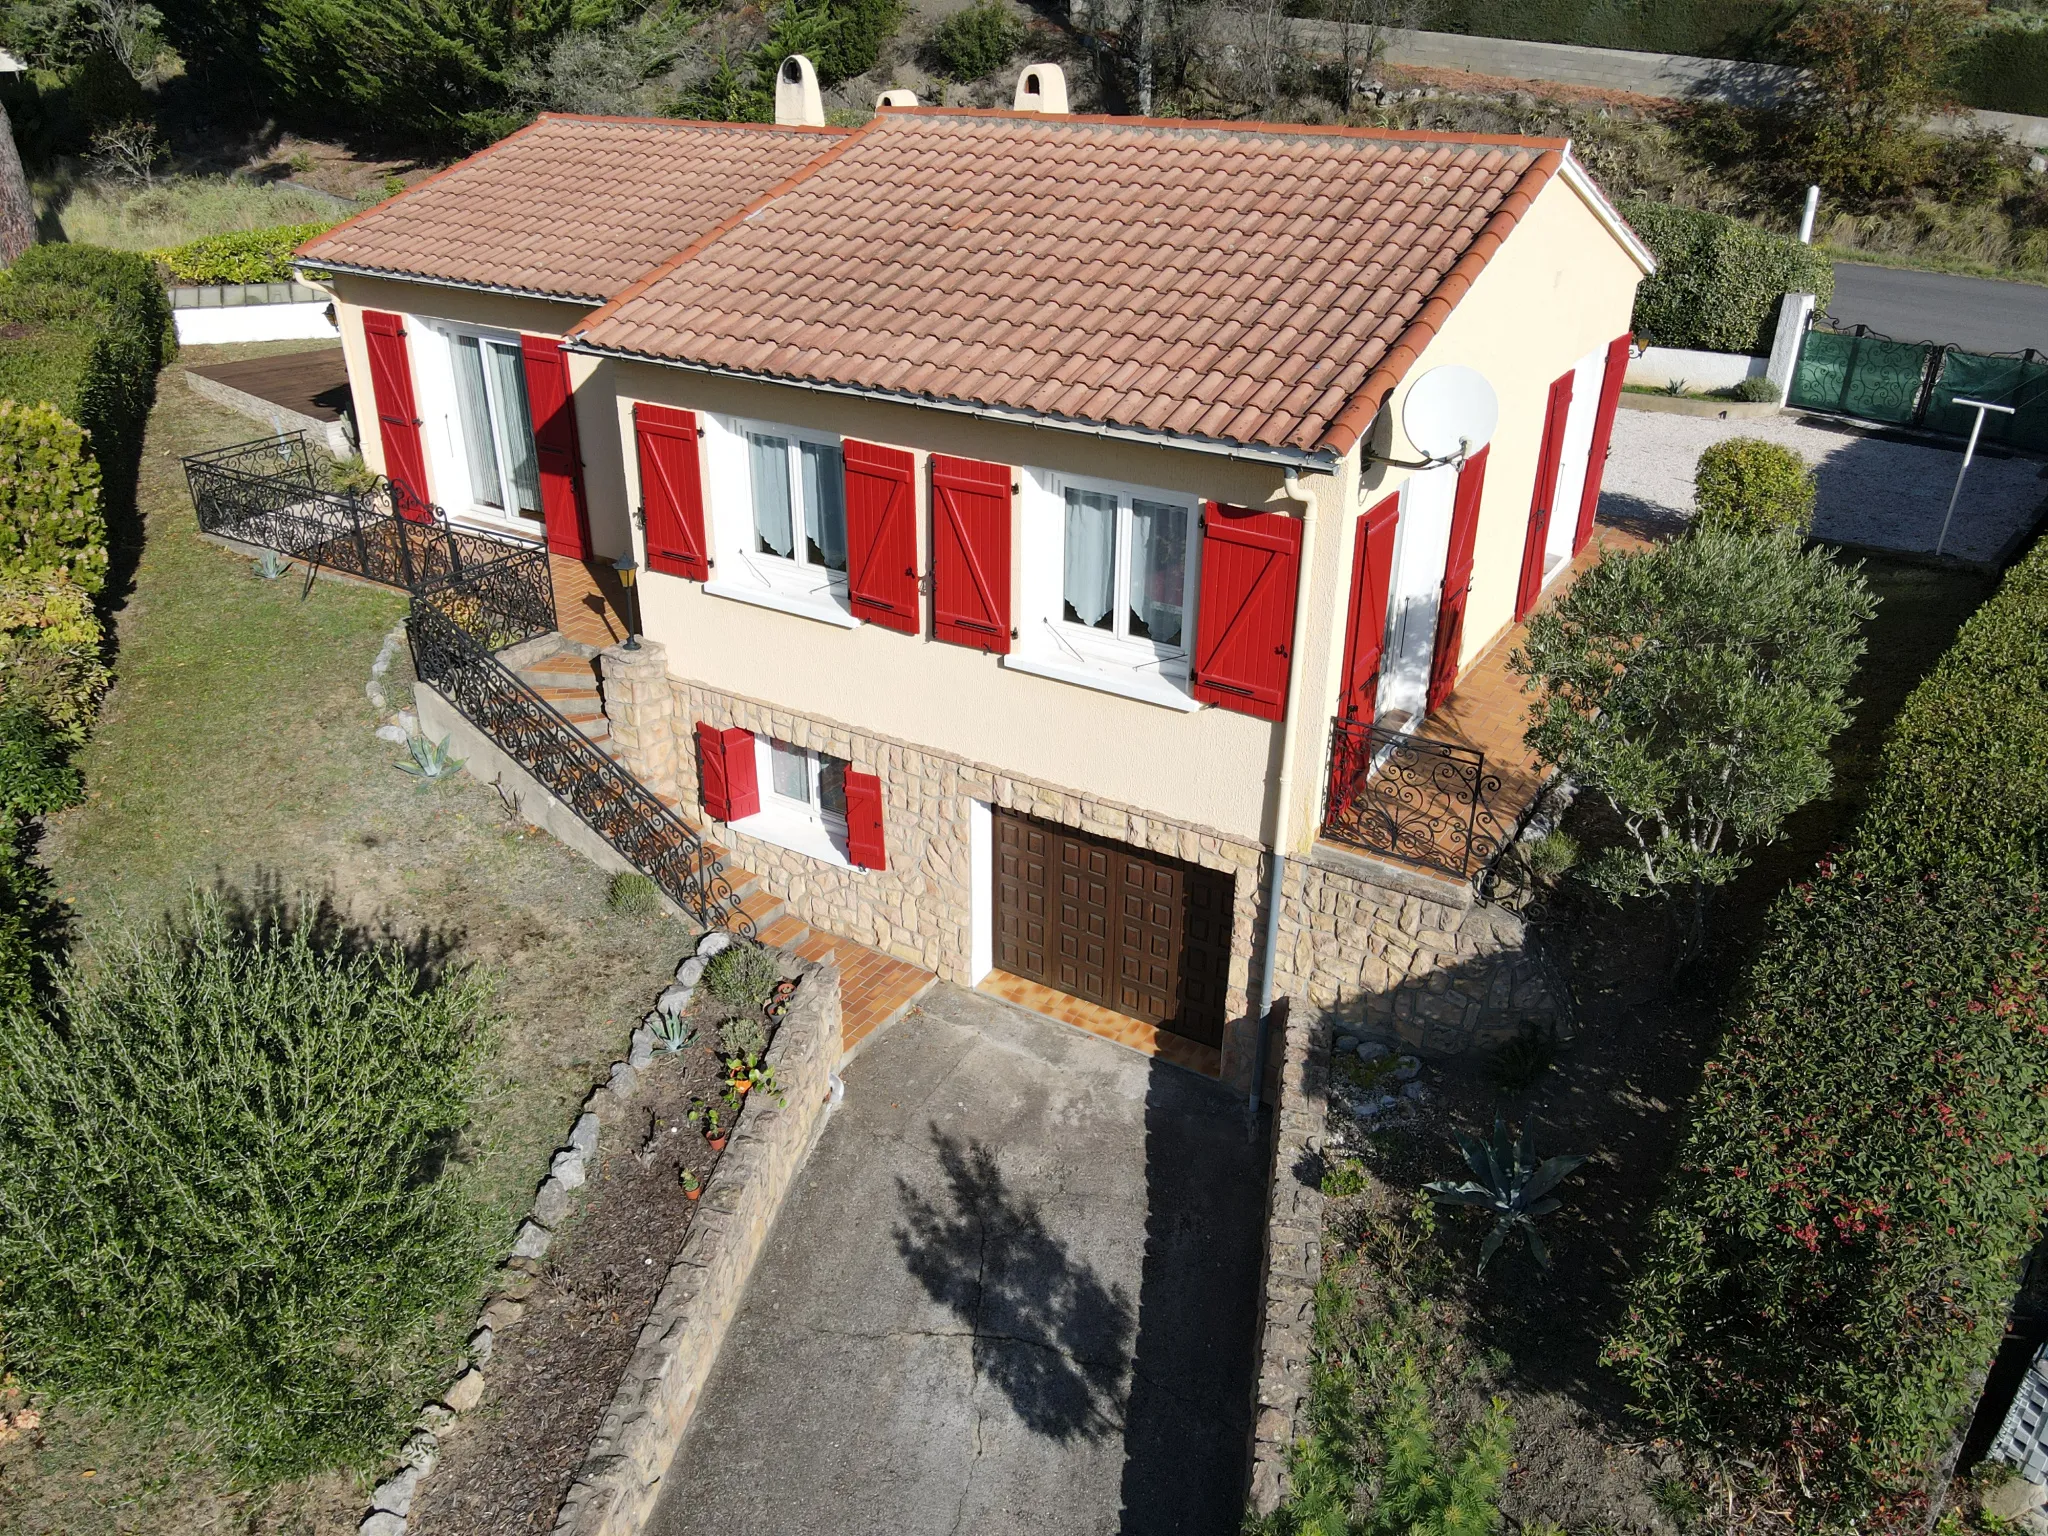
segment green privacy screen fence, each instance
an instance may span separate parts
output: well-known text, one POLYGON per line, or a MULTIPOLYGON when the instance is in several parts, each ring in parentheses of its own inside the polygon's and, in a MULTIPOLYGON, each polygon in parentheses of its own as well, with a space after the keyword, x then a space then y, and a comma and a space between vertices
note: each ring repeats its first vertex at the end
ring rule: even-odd
POLYGON ((1954 401, 1968 399, 2016 407, 2014 416, 1986 412, 1982 441, 2048 453, 2048 356, 2030 350, 2016 355, 1984 355, 1931 344, 1900 343, 1858 327, 1848 331, 1809 331, 1786 401, 1791 406, 1840 414, 1874 422, 1967 436, 1978 413, 1954 401))

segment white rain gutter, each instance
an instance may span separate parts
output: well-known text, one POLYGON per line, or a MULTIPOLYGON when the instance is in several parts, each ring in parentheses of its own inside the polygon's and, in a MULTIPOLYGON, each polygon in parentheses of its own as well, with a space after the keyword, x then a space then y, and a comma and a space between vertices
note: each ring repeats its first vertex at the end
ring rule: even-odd
POLYGON ((1268 1017, 1274 997, 1278 960, 1280 914, 1287 854, 1291 833, 1290 815, 1299 712, 1306 689, 1298 672, 1305 644, 1311 591, 1316 524, 1314 499, 1300 487, 1296 469, 1287 468, 1281 495, 1302 508, 1300 571, 1289 652, 1289 686, 1282 724, 1282 748, 1275 793, 1274 828, 1260 984, 1253 1012, 1257 1032, 1253 1079, 1247 1103, 1247 1117, 1255 1123, 1266 1075, 1269 1049, 1268 1017))
POLYGON ((502 285, 446 278, 388 269, 383 269, 302 257, 291 262, 293 272, 301 278, 318 281, 312 274, 323 273, 367 277, 376 279, 576 305, 588 309, 602 307, 607 301, 600 297, 581 297, 502 285))
POLYGON ((1332 451, 1250 446, 1226 441, 1065 418, 1019 408, 981 405, 938 397, 742 370, 603 347, 573 336, 561 344, 566 352, 664 367, 716 377, 785 387, 894 405, 936 410, 1004 424, 1031 427, 1285 467, 1291 477, 1298 470, 1326 474, 1337 474, 1342 459, 1332 451))

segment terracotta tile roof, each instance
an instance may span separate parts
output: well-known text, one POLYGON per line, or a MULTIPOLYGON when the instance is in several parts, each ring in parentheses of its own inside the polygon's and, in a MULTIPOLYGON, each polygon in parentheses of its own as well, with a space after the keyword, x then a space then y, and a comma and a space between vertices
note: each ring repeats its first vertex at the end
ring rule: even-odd
POLYGON ((544 115, 537 122, 306 244, 301 255, 379 271, 504 288, 602 303, 845 137, 847 131, 633 119, 544 115))
POLYGON ((595 348, 809 383, 857 388, 1249 446, 1343 452, 1562 159, 1563 141, 925 110, 884 112, 790 183, 629 288, 578 331, 595 348))

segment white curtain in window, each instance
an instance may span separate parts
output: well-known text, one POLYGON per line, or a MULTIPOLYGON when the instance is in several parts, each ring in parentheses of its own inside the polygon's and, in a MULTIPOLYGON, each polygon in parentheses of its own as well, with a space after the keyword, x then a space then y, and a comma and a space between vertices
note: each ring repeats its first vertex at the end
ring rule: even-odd
POLYGON ((1113 496, 1071 488, 1065 491, 1066 515, 1063 594, 1067 621, 1099 628, 1110 629, 1112 620, 1117 499, 1113 496))
POLYGON ((505 502, 498 464, 498 454, 490 417, 481 345, 476 337, 458 335, 455 339, 455 372, 460 422, 468 464, 473 498, 480 505, 503 509, 505 502))
POLYGON ((811 802, 809 754, 787 742, 771 738, 770 750, 773 793, 783 798, 805 804, 811 802))
POLYGON ((839 447, 803 441, 800 445, 802 479, 809 562, 843 573, 847 567, 843 461, 839 447))
POLYGON ((788 439, 776 436, 749 432, 748 439, 758 552, 794 559, 795 542, 793 533, 788 439))
POLYGON ((498 434, 504 451, 519 511, 540 513, 541 503, 536 451, 519 347, 510 343, 490 342, 487 349, 498 434))
POLYGON ((1129 630, 1131 637, 1149 639, 1160 645, 1181 646, 1182 640, 1188 513, 1186 508, 1134 498, 1132 502, 1131 558, 1129 584, 1129 630))

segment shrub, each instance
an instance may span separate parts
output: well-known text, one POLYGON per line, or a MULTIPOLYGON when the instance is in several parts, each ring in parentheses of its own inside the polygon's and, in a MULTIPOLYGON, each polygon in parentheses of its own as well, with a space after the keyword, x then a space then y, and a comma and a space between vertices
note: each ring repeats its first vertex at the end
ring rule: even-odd
POLYGON ((1847 687, 1863 648, 1861 630, 1875 609, 1860 574, 1837 565, 1826 552, 1704 525, 1690 536, 1638 554, 1612 555, 1587 572, 1556 604, 1536 614, 1511 664, 1537 690, 1526 740, 1535 751, 1615 811, 1623 836, 1586 863, 1583 877, 1611 899, 1655 893, 1689 895, 1688 952, 1702 940, 1708 894, 1747 865, 1747 850, 1773 839, 1789 812, 1824 792, 1832 779, 1826 746, 1848 720, 1847 687))
POLYGON ((2036 545, 1908 699, 1889 735, 1870 802, 1846 852, 1779 900, 1741 1002, 1705 1075, 1686 1140, 1609 1357, 1633 1381, 1640 1409, 1661 1432, 1689 1437, 1796 1477, 1817 1499, 1796 1501, 1810 1524, 1921 1525, 1932 1464, 1965 1423, 2011 1302, 2018 1261, 2037 1238, 2048 1197, 2048 993, 2048 931, 2038 859, 2048 800, 2048 545, 2036 545))
POLYGON ((1779 403, 1780 397, 1778 386, 1766 376, 1752 376, 1741 381, 1730 389, 1731 398, 1746 403, 1779 403))
POLYGON ((725 1022, 719 1027, 718 1034, 721 1057, 728 1060, 736 1058, 749 1061, 756 1061, 765 1053, 768 1041, 765 1024, 758 1018, 750 1015, 741 1015, 725 1022))
POLYGON ((923 49, 935 71, 962 82, 980 80, 1008 66, 1021 44, 1024 31, 1002 0, 973 0, 972 4, 943 18, 931 31, 923 49))
POLYGON ((107 567, 106 526, 100 510, 101 469, 91 457, 84 432, 53 405, 0 399, 0 578, 38 582, 66 581, 89 593, 100 590, 107 567))
POLYGON ((486 1044, 486 991, 473 978, 421 976, 395 944, 353 944, 324 911, 246 913, 213 895, 195 898, 181 920, 130 937, 61 977, 55 1009, 0 1011, 0 1271, 0 1326, 11 1366, 33 1388, 175 1416, 214 1437, 223 1456, 249 1477, 280 1477, 379 1459, 401 1439, 439 1362, 430 1351, 434 1315, 469 1296, 490 1260, 483 1214, 451 1153, 466 1120, 486 1044))
POLYGON ((0 828, 16 820, 46 815, 78 803, 81 793, 80 777, 69 761, 70 744, 41 713, 20 705, 0 706, 0 828))
POLYGON ((822 83, 832 83, 866 74, 878 64, 882 49, 901 25, 905 10, 904 0, 825 0, 827 9, 836 24, 816 63, 822 83))
POLYGON ((1756 438, 1731 438, 1711 445, 1700 454, 1695 471, 1695 528, 1719 527, 1744 535, 1775 533, 1807 534, 1813 525, 1816 491, 1815 477, 1801 456, 1789 447, 1756 438))
POLYGON ((110 678, 102 657, 103 631, 89 594, 69 582, 53 580, 36 581, 0 578, 0 705, 33 708, 73 743, 84 741, 110 678))
POLYGON ((660 910, 657 887, 648 876, 634 871, 622 871, 613 876, 607 887, 606 904, 612 911, 625 915, 640 917, 649 916, 660 910))
POLYGON ((1633 331, 1651 345, 1762 355, 1770 352, 1782 296, 1789 292, 1812 292, 1824 310, 1834 294, 1831 262, 1821 251, 1731 217, 1643 199, 1623 202, 1622 212, 1655 254, 1660 270, 1644 280, 1637 292, 1633 331))
POLYGON ((702 977, 702 983, 712 996, 730 1005, 757 1006, 764 1004, 780 974, 774 955, 761 945, 742 940, 715 954, 708 963, 702 977))
POLYGON ((182 245, 150 253, 176 281, 189 284, 233 284, 283 281, 291 277, 290 258, 297 247, 332 226, 329 220, 207 236, 182 245))

